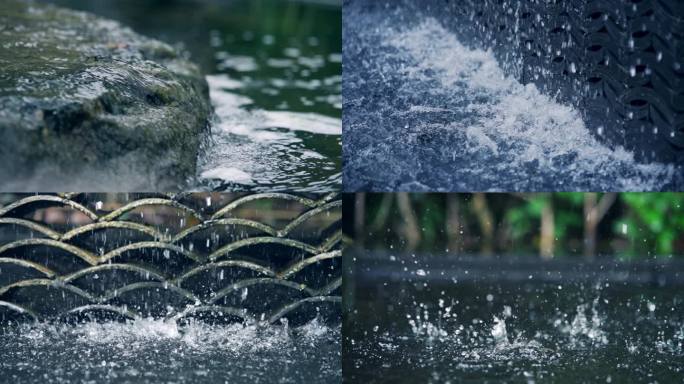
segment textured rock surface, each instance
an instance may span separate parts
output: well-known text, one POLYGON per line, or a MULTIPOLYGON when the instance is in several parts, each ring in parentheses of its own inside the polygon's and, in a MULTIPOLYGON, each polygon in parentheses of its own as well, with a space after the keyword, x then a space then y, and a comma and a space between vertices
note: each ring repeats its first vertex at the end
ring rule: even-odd
POLYGON ((18 0, 2 0, 0 11, 0 169, 0 189, 7 190, 171 190, 180 188, 189 177, 194 177, 198 149, 208 130, 208 118, 211 112, 206 81, 196 67, 169 45, 141 36, 115 22, 84 13, 18 0))

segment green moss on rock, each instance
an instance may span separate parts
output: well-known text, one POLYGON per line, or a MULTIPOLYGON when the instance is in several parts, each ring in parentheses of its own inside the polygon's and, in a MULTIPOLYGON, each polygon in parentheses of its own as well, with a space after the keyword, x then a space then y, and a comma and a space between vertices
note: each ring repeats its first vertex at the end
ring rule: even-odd
POLYGON ((0 12, 0 168, 0 185, 3 190, 76 190, 177 190, 194 174, 198 150, 208 131, 208 119, 211 113, 207 84, 197 67, 171 46, 137 34, 115 22, 88 14, 21 0, 4 0, 0 12))

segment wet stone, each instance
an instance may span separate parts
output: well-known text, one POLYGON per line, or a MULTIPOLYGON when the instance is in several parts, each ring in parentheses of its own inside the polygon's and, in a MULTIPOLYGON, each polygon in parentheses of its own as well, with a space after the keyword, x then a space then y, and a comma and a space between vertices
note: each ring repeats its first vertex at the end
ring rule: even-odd
POLYGON ((0 180, 5 190, 72 189, 107 190, 158 189, 177 190, 195 175, 198 151, 208 132, 208 121, 211 114, 207 83, 197 67, 176 49, 166 44, 140 35, 116 22, 83 13, 21 0, 4 0, 0 12, 0 139, 0 180))

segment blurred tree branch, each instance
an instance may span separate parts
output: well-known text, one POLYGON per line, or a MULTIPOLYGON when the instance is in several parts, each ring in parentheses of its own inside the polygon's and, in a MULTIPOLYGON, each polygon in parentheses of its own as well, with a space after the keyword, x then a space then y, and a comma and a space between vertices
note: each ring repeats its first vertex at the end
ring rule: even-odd
POLYGON ((541 213, 540 247, 540 254, 542 258, 549 259, 553 257, 554 253, 555 225, 555 218, 552 195, 544 195, 545 201, 541 213))
POLYGON ((481 251, 483 255, 491 255, 493 251, 494 219, 489 207, 484 193, 475 193, 473 196, 473 211, 478 220, 482 235, 482 242, 481 251))
POLYGON ((395 193, 400 213, 404 222, 402 229, 407 242, 406 247, 408 251, 414 251, 421 239, 420 230, 417 221, 408 193, 405 192, 395 193))
POLYGON ((461 252, 461 232, 460 206, 459 197, 461 195, 455 194, 448 194, 446 197, 446 229, 448 249, 449 249, 458 253, 461 252))
POLYGON ((392 206, 393 199, 393 195, 389 193, 384 193, 382 197, 378 211, 371 225, 370 229, 373 233, 381 230, 385 227, 385 225, 389 216, 390 210, 392 206))
POLYGON ((360 243, 363 242, 365 230, 364 231, 366 213, 365 206, 365 202, 366 198, 365 193, 361 192, 355 194, 354 205, 354 232, 356 240, 360 243))
POLYGON ((597 204, 597 193, 584 193, 584 253, 585 257, 592 258, 596 255, 596 249, 597 227, 617 198, 617 193, 605 193, 597 204))

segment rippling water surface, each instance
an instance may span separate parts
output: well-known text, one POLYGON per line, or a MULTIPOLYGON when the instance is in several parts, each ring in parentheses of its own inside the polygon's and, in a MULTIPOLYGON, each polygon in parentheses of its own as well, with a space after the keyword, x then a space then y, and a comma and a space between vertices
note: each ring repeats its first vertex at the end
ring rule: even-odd
MULTIPOLYGON (((217 120, 213 129, 214 143, 203 156, 200 176, 203 184, 212 188, 227 189, 331 191, 339 189, 341 181, 340 165, 341 105, 341 42, 339 34, 341 15, 339 7, 304 3, 269 2, 244 11, 252 25, 231 25, 235 20, 230 19, 227 25, 210 30, 210 41, 215 61, 215 74, 208 76, 212 102, 216 108, 217 120), (272 21, 266 13, 274 13, 272 21)), ((235 13, 244 12, 236 8, 235 13)))

